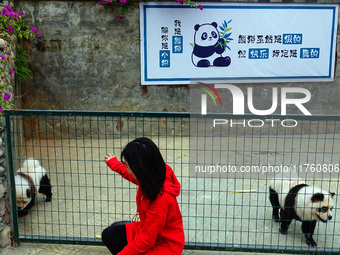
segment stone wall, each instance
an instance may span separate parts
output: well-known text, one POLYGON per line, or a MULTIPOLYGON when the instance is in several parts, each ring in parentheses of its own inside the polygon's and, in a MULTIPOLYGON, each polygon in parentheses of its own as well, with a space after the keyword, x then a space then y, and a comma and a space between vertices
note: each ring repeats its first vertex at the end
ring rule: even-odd
POLYGON ((23 98, 23 108, 29 109, 86 110, 113 111, 168 111, 179 111, 186 110, 189 104, 188 95, 188 88, 184 86, 159 86, 141 87, 140 82, 140 62, 139 13, 138 2, 128 9, 127 18, 122 20, 118 20, 119 11, 117 6, 113 7, 98 6, 98 1, 15 1, 16 7, 26 11, 25 21, 31 26, 37 27, 40 32, 40 36, 32 40, 32 67, 35 81, 22 87, 23 98))
MULTIPOLYGON (((12 230, 10 223, 11 223, 10 207, 9 196, 10 198, 9 184, 9 180, 6 163, 5 146, 5 125, 4 116, 0 120, 0 249, 11 245, 10 239, 12 230)), ((7 38, 0 38, 0 55, 4 55, 10 66, 9 68, 14 67, 15 49, 14 47, 16 38, 12 37, 7 38)), ((8 75, 4 75, 4 77, 1 77, 0 84, 6 84, 11 98, 13 97, 14 86, 15 84, 13 76, 8 75)), ((13 8, 13 1, 0 1, 0 11, 4 6, 9 5, 13 8)))

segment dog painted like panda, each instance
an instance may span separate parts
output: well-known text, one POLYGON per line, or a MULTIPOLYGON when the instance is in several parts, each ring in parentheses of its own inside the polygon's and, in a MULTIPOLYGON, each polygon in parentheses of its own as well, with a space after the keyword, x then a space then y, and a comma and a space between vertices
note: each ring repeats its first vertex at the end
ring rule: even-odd
POLYGON ((308 246, 314 247, 318 246, 313 237, 314 230, 317 222, 320 221, 324 223, 332 219, 332 210, 334 206, 333 198, 335 194, 326 191, 314 186, 310 186, 297 180, 273 179, 269 184, 269 197, 273 210, 272 217, 276 222, 280 222, 280 226, 279 230, 281 234, 287 234, 289 226, 293 219, 298 220, 302 222, 302 231, 305 236, 306 242, 308 246))
POLYGON ((45 195, 46 197, 46 202, 50 202, 52 198, 52 189, 50 181, 45 169, 40 165, 39 161, 32 158, 29 158, 24 161, 22 165, 15 173, 16 200, 17 204, 18 212, 19 217, 27 215, 29 210, 34 204, 37 191, 45 195))

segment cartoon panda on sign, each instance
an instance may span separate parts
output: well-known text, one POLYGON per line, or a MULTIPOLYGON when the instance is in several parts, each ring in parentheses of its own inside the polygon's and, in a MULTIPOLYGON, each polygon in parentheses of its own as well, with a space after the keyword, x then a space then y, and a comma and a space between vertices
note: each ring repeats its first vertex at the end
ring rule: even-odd
POLYGON ((197 24, 194 27, 195 31, 194 38, 194 46, 192 54, 192 63, 197 67, 202 67, 217 66, 224 67, 229 66, 231 62, 231 58, 228 56, 223 57, 222 54, 225 50, 224 41, 219 35, 217 28, 217 22, 212 22, 211 24, 207 23, 201 25, 197 24))

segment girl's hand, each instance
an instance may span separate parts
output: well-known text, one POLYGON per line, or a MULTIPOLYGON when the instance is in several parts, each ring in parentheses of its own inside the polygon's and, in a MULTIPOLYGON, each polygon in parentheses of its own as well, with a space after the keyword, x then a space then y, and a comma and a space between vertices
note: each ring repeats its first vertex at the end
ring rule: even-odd
POLYGON ((105 157, 103 161, 106 163, 111 159, 116 157, 115 156, 114 154, 109 154, 106 156, 105 157))

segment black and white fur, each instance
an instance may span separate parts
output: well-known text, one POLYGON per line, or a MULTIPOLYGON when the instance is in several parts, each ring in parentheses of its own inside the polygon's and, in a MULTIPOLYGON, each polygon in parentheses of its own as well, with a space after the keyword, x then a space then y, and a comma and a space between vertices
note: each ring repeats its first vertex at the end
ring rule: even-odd
POLYGON ((39 161, 32 158, 29 158, 24 161, 22 165, 15 173, 16 202, 17 202, 18 213, 18 217, 27 215, 29 210, 34 204, 36 195, 36 191, 45 195, 46 197, 46 202, 50 202, 52 198, 51 185, 50 180, 47 174, 45 169, 40 165, 39 161))
POLYGON ((270 201, 273 208, 273 212, 272 217, 276 222, 280 222, 280 226, 279 230, 281 234, 287 234, 289 226, 293 219, 303 222, 301 228, 306 240, 307 245, 316 248, 317 244, 313 238, 314 230, 317 222, 320 221, 324 223, 332 219, 332 210, 334 206, 333 198, 335 194, 314 186, 310 186, 298 180, 293 181, 285 179, 277 180, 279 179, 273 179, 269 185, 270 201))

